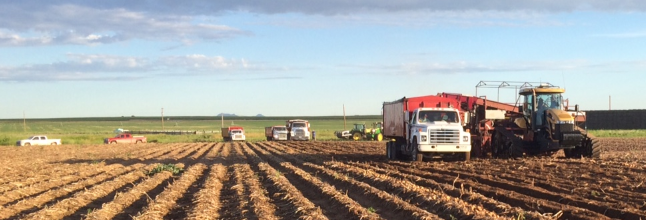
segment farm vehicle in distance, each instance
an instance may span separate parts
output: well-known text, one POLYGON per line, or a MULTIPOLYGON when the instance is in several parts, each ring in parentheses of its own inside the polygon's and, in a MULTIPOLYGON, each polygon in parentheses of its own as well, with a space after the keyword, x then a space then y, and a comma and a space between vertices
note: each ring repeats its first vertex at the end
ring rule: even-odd
POLYGON ((397 159, 416 161, 423 161, 424 158, 429 158, 449 156, 466 160, 470 160, 471 146, 471 136, 469 132, 464 130, 465 114, 454 107, 459 106, 457 101, 452 99, 435 96, 424 96, 420 97, 404 98, 391 102, 383 102, 383 136, 390 140, 386 145, 386 153, 388 158, 392 160, 397 159))
POLYGON ((287 135, 287 140, 302 140, 309 141, 310 139, 310 125, 309 121, 305 120, 297 119, 293 119, 295 120, 287 120, 286 123, 286 127, 288 132, 287 135))
POLYGON ((265 134, 267 141, 278 140, 288 140, 287 138, 288 132, 286 126, 272 126, 270 127, 265 127, 265 134))
POLYGON ((35 136, 31 136, 30 138, 17 141, 16 144, 18 146, 22 146, 41 145, 60 145, 61 143, 61 139, 48 139, 47 136, 41 135, 37 135, 35 136))
POLYGON ((114 137, 110 138, 105 138, 104 141, 105 144, 118 144, 116 143, 123 144, 129 144, 134 143, 136 144, 141 143, 145 143, 147 142, 147 138, 143 136, 133 136, 132 134, 128 133, 120 133, 122 134, 118 134, 114 137))
POLYGON ((221 132, 223 140, 226 141, 245 141, 246 138, 245 135, 243 127, 237 126, 232 126, 225 128, 221 128, 221 132))
POLYGON ((335 136, 342 139, 351 139, 356 141, 363 140, 372 140, 381 141, 383 140, 383 136, 382 132, 383 128, 383 122, 376 122, 372 124, 372 128, 367 128, 365 124, 358 123, 354 124, 354 128, 352 130, 340 131, 335 131, 335 136))
POLYGON ((526 156, 543 155, 551 155, 563 149, 566 158, 579 158, 583 157, 596 158, 600 157, 601 146, 596 138, 581 127, 577 126, 576 122, 585 121, 581 118, 578 106, 572 111, 563 102, 562 95, 566 90, 547 83, 542 83, 538 86, 532 86, 529 82, 520 87, 519 94, 523 104, 505 104, 479 97, 467 96, 461 94, 441 93, 437 96, 458 101, 462 111, 468 112, 470 120, 466 127, 470 129, 473 139, 473 156, 485 156, 489 154, 494 157, 509 158, 518 158, 526 156))

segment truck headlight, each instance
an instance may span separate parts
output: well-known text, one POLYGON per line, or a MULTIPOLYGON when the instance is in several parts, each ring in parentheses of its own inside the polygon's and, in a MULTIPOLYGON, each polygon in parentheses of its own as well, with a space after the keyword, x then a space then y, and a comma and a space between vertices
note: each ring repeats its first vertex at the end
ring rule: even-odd
POLYGON ((469 136, 463 136, 463 142, 468 142, 469 140, 469 136))
POLYGON ((426 142, 427 140, 427 136, 426 135, 422 135, 421 138, 421 142, 426 142))

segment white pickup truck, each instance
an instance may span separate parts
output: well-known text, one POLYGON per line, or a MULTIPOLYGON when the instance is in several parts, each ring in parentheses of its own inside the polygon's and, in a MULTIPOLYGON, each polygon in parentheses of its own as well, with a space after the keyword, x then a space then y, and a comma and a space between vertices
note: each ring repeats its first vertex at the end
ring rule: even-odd
POLYGON ((41 145, 60 145, 61 143, 61 139, 48 139, 47 136, 40 135, 36 135, 31 137, 30 138, 18 141, 16 143, 17 146, 22 146, 41 145))

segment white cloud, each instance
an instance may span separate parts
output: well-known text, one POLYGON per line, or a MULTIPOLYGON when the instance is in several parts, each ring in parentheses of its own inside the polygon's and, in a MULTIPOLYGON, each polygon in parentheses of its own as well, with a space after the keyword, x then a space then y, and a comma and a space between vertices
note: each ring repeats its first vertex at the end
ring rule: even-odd
POLYGON ((124 41, 134 39, 139 39, 165 41, 190 41, 217 40, 250 34, 243 31, 223 25, 207 24, 194 24, 192 17, 186 16, 168 15, 131 11, 123 8, 111 9, 101 9, 68 4, 64 5, 53 5, 37 10, 15 6, 11 7, 0 7, 0 46, 32 46, 65 44, 82 45, 103 44, 124 41))
POLYGON ((245 76, 253 79, 260 78, 253 75, 264 75, 265 71, 274 72, 285 72, 280 68, 269 67, 243 59, 230 59, 220 56, 208 56, 197 54, 182 56, 167 56, 152 60, 147 58, 93 54, 89 55, 81 54, 67 54, 68 61, 46 64, 38 64, 19 66, 0 66, 0 81, 67 81, 100 80, 143 79, 161 75, 170 76, 224 75, 236 73, 242 71, 252 71, 259 74, 252 74, 245 76))

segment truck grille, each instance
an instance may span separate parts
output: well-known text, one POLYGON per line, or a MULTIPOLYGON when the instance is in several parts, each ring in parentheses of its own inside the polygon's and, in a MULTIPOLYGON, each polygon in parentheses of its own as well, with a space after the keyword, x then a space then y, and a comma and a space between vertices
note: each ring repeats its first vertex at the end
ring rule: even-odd
POLYGON ((297 130, 296 132, 295 130, 295 136, 305 136, 305 132, 301 130, 297 130))
POLYGON ((278 137, 280 139, 286 139, 287 138, 287 134, 279 134, 278 137))
POLYGON ((241 139, 242 137, 242 135, 234 135, 234 138, 237 139, 241 139))
POLYGON ((429 140, 431 144, 458 144, 460 140, 459 138, 460 132, 459 130, 455 130, 435 129, 431 129, 429 132, 429 140))

